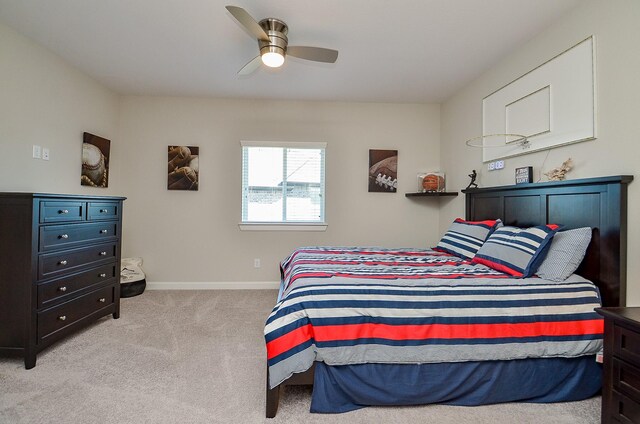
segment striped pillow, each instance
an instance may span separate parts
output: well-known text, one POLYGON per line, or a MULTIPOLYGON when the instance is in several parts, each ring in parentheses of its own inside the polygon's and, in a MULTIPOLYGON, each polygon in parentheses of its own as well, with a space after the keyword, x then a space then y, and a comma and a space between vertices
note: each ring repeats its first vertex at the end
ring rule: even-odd
POLYGON ((479 250, 473 259, 473 263, 480 263, 513 276, 524 278, 532 276, 544 258, 548 247, 559 226, 555 225, 546 225, 527 228, 521 228, 506 226, 496 229, 479 250))
POLYGON ((501 220, 467 221, 457 217, 434 249, 435 250, 449 253, 467 259, 472 259, 488 237, 495 229, 502 225, 501 220))
POLYGON ((583 259, 592 237, 592 229, 588 226, 571 230, 563 231, 556 234, 553 239, 546 257, 537 270, 536 275, 542 278, 553 281, 563 281, 576 271, 583 259))

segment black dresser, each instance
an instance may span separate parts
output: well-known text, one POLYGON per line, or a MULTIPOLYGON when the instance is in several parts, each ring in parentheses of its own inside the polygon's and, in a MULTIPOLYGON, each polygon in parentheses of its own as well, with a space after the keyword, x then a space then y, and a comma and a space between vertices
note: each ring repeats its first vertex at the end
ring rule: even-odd
POLYGON ((617 307, 613 308, 600 308, 595 310, 605 318, 604 349, 603 386, 602 393, 602 423, 640 423, 640 307, 617 307))
POLYGON ((68 195, 30 193, 0 193, 0 353, 23 356, 27 370, 35 366, 37 353, 47 346, 86 325, 108 314, 119 317, 120 297, 119 293, 122 210, 124 197, 68 195))

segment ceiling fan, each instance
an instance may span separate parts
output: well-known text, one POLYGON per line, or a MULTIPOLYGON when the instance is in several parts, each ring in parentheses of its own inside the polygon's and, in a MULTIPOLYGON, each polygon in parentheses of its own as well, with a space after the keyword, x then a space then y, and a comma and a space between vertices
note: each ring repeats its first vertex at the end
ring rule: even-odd
POLYGON ((307 60, 334 64, 338 56, 338 51, 319 47, 299 46, 288 46, 288 26, 281 20, 273 18, 265 18, 258 22, 244 9, 236 6, 226 6, 226 8, 241 25, 257 38, 260 54, 247 63, 244 67, 239 70, 238 75, 248 75, 257 70, 261 63, 269 67, 277 68, 283 64, 287 55, 307 60))

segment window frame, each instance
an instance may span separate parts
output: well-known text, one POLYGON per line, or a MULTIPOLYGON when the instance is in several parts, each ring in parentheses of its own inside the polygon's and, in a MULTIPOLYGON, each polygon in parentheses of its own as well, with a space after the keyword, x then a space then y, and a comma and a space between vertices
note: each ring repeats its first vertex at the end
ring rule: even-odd
MULTIPOLYGON (((241 230, 262 231, 325 231, 327 227, 326 216, 326 142, 285 142, 263 141, 241 141, 241 211, 241 219, 238 225, 241 230), (245 148, 252 147, 310 149, 322 149, 321 161, 322 178, 320 184, 322 202, 320 210, 320 221, 245 221, 243 216, 245 208, 245 190, 249 183, 245 180, 248 174, 244 170, 245 162, 245 148)), ((283 214, 286 210, 286 181, 283 181, 283 214)), ((283 172, 287 168, 283 165, 283 172)))

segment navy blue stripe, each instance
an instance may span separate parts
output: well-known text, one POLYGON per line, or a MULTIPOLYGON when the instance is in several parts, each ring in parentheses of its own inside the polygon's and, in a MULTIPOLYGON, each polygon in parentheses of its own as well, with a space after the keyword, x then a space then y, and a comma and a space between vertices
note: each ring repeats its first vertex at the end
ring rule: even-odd
POLYGON ((445 300, 435 301, 422 301, 404 302, 377 300, 337 300, 317 301, 311 300, 295 304, 279 310, 270 318, 268 322, 291 313, 307 309, 369 308, 388 309, 439 309, 462 308, 506 308, 511 307, 520 308, 538 306, 573 305, 579 305, 598 302, 598 297, 593 296, 565 299, 553 299, 517 300, 518 301, 508 300, 502 301, 497 299, 493 300, 475 301, 449 301, 445 300))
POLYGON ((314 340, 311 339, 294 347, 268 360, 268 366, 272 366, 308 348, 314 344, 314 340))
POLYGON ((312 320, 314 327, 340 325, 367 324, 367 323, 393 325, 428 325, 437 324, 454 325, 459 324, 463 325, 472 324, 497 324, 510 323, 519 324, 523 323, 554 322, 581 321, 599 319, 604 319, 596 313, 591 313, 561 315, 519 316, 482 316, 460 317, 424 317, 408 318, 357 316, 349 317, 316 318, 312 320))
POLYGON ((450 238, 457 240, 463 241, 477 245, 479 247, 483 244, 483 240, 477 238, 467 234, 459 233, 452 231, 448 231, 443 237, 444 241, 450 238))
MULTIPOLYGON (((479 253, 477 253, 475 258, 480 258, 496 264, 502 265, 519 272, 524 274, 525 270, 519 267, 512 263, 505 261, 501 260, 497 258, 479 253)), ((519 278, 517 277, 513 276, 515 277, 513 278, 519 278)))

